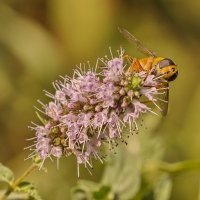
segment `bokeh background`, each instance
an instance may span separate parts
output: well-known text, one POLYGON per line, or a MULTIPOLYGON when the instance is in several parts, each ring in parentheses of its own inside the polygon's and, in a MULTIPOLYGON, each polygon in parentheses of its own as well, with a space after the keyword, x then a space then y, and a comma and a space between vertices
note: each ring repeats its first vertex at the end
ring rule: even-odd
MULTIPOLYGON (((199 61, 200 53, 200 0, 189 1, 183 0, 67 0, 1 0, 0 5, 0 162, 10 167, 19 175, 31 162, 23 160, 29 153, 22 149, 28 145, 26 138, 32 137, 34 133, 27 128, 31 121, 38 122, 32 105, 38 106, 36 100, 48 101, 42 90, 53 91, 52 82, 61 75, 72 74, 72 70, 76 64, 89 61, 95 63, 96 58, 109 54, 109 46, 115 51, 122 45, 128 53, 134 56, 141 56, 132 45, 127 42, 117 30, 118 26, 126 28, 144 42, 146 46, 156 51, 159 55, 168 57, 174 60, 179 68, 179 76, 176 81, 170 84, 170 96, 169 113, 167 117, 162 119, 151 116, 154 121, 158 121, 153 130, 154 134, 161 135, 165 142, 166 150, 165 160, 172 162, 188 159, 200 159, 200 84, 199 80, 200 70, 200 65, 199 61)), ((56 169, 55 163, 47 162, 48 174, 41 171, 35 173, 28 178, 35 183, 39 189, 41 196, 45 199, 52 200, 69 199, 70 188, 77 183, 76 163, 74 158, 69 158, 61 161, 60 170, 56 169)), ((199 171, 193 171, 175 177, 171 200, 181 199, 186 200, 197 199, 200 180, 200 175, 199 171)), ((99 181, 103 167, 97 164, 93 172, 93 176, 88 175, 87 171, 81 170, 82 178, 99 181)))

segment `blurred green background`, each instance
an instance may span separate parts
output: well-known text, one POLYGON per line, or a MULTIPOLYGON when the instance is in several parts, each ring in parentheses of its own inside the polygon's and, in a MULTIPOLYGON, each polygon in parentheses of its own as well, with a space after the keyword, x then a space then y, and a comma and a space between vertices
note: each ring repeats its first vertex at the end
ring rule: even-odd
MULTIPOLYGON (((18 176, 31 162, 23 160, 29 153, 22 149, 28 145, 26 138, 32 137, 34 133, 27 128, 31 121, 37 121, 33 106, 37 104, 35 100, 39 99, 46 103, 47 99, 42 92, 43 89, 53 92, 52 82, 61 75, 72 74, 72 70, 76 64, 90 60, 93 64, 97 58, 109 53, 109 46, 115 51, 122 45, 128 53, 134 56, 141 56, 132 45, 128 43, 118 31, 117 26, 126 28, 144 42, 146 46, 156 51, 159 55, 168 57, 175 61, 179 68, 179 76, 175 82, 171 83, 169 112, 167 117, 161 120, 152 115, 150 120, 157 121, 152 132, 162 136, 166 146, 166 152, 165 159, 170 162, 179 161, 187 159, 200 159, 200 84, 199 80, 200 70, 199 58, 200 54, 200 0, 189 1, 183 0, 67 0, 1 0, 0 5, 0 135, 0 161, 15 171, 18 176)), ((44 199, 52 200, 69 199, 70 188, 77 183, 76 162, 74 158, 69 158, 61 161, 60 170, 56 169, 55 163, 47 162, 48 174, 41 171, 33 173, 29 179, 35 183, 44 199)), ((189 172, 174 178, 174 184, 171 200, 181 199, 186 200, 197 199, 200 180, 200 172, 189 172)), ((86 171, 81 169, 82 178, 99 181, 103 167, 97 163, 92 176, 86 171)), ((145 134, 149 129, 140 133, 145 134)))

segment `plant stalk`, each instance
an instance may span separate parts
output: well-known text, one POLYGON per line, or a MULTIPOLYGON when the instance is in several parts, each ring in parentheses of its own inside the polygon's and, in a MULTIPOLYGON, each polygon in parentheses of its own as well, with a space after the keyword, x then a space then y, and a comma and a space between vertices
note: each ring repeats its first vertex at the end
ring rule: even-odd
POLYGON ((14 190, 15 192, 16 187, 30 174, 33 170, 37 168, 37 166, 34 162, 33 164, 29 166, 27 170, 17 179, 13 182, 14 183, 10 185, 5 192, 1 198, 0 196, 0 200, 7 200, 7 198, 14 190))
POLYGON ((160 162, 158 162, 148 163, 147 167, 144 168, 145 172, 152 171, 161 171, 169 173, 173 175, 174 174, 175 174, 191 170, 196 170, 200 169, 200 160, 185 160, 187 161, 182 161, 174 163, 160 162))

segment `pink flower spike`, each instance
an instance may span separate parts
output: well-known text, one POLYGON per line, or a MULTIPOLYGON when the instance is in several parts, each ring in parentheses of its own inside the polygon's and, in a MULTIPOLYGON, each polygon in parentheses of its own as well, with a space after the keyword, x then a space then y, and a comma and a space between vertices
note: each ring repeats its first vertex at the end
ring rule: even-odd
POLYGON ((140 119, 142 114, 152 113, 156 114, 149 106, 160 107, 155 103, 162 100, 157 97, 161 92, 165 93, 167 88, 160 88, 160 78, 156 78, 153 70, 148 73, 144 69, 139 72, 128 72, 128 67, 123 58, 124 51, 121 49, 117 57, 98 59, 102 64, 97 63, 94 70, 90 64, 88 71, 83 64, 74 70, 74 74, 72 78, 65 76, 60 80, 54 82, 55 93, 53 94, 46 92, 46 95, 51 98, 51 101, 45 105, 39 101, 44 109, 40 111, 44 116, 45 120, 41 120, 47 124, 39 125, 33 123, 34 127, 30 127, 35 133, 35 141, 33 145, 30 145, 30 150, 39 155, 43 162, 48 158, 55 158, 58 160, 62 157, 67 157, 73 154, 77 160, 78 177, 79 175, 79 165, 83 164, 88 170, 92 168, 91 159, 93 158, 97 159, 102 163, 104 156, 102 149, 103 146, 109 144, 112 150, 120 142, 126 143, 127 133, 124 131, 128 126, 130 134, 137 132, 139 128, 136 121, 140 119), (98 65, 101 66, 98 70, 98 65))

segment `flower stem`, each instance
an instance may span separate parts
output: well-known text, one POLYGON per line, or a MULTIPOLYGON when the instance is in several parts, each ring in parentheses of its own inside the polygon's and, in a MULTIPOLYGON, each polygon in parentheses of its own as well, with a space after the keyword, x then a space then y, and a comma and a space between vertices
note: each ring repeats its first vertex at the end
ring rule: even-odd
POLYGON ((34 162, 33 164, 29 166, 27 170, 17 179, 13 182, 14 183, 10 185, 5 192, 1 198, 0 196, 0 200, 6 200, 9 195, 14 191, 15 191, 16 187, 30 174, 33 170, 37 168, 37 166, 34 162))

